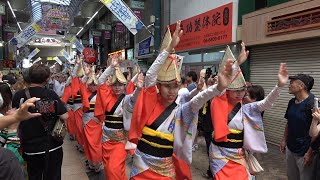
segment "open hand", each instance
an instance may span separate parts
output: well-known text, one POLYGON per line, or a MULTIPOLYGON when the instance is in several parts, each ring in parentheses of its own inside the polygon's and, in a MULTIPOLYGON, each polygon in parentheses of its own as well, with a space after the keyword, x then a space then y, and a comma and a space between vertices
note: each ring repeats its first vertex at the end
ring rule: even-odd
POLYGON ((85 75, 88 76, 90 75, 91 71, 90 65, 88 64, 86 64, 84 68, 85 75))
POLYGON ((243 41, 241 44, 241 51, 239 56, 238 57, 238 61, 237 59, 238 65, 240 65, 246 61, 248 57, 249 53, 248 49, 246 52, 246 49, 245 44, 243 41))
POLYGON ((139 73, 138 77, 137 78, 135 84, 136 82, 136 86, 138 89, 142 89, 144 84, 144 77, 143 73, 139 73))
POLYGON ((197 85, 197 90, 201 91, 203 89, 205 82, 205 81, 204 77, 200 77, 200 78, 197 85))
POLYGON ((232 74, 232 67, 233 63, 232 59, 228 59, 224 67, 220 73, 219 71, 218 78, 217 89, 221 92, 228 87, 231 83, 233 77, 232 74))
POLYGON ((283 86, 287 83, 289 76, 288 77, 288 72, 287 68, 286 63, 281 63, 279 68, 278 79, 278 86, 281 87, 285 87, 283 86))
POLYGON ((116 56, 112 57, 111 63, 111 67, 113 67, 113 68, 117 66, 119 66, 118 58, 119 57, 116 56))
POLYGON ((318 120, 319 123, 320 121, 320 113, 319 109, 315 110, 316 109, 312 109, 312 115, 314 119, 318 120))
POLYGON ((13 114, 18 121, 21 121, 26 120, 40 116, 42 115, 39 113, 31 113, 27 110, 31 107, 35 107, 35 105, 34 103, 39 100, 40 100, 40 98, 36 98, 35 97, 31 98, 27 100, 21 105, 19 109, 16 110, 13 114))
POLYGON ((175 32, 173 33, 171 42, 170 43, 166 50, 166 51, 170 53, 175 47, 179 44, 181 36, 183 35, 183 30, 181 28, 181 21, 177 21, 176 26, 175 32))

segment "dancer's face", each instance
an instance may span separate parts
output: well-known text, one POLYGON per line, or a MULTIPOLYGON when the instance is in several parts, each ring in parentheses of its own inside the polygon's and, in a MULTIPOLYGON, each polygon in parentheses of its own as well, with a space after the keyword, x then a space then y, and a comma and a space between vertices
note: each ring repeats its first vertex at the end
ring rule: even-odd
POLYGON ((160 93, 161 96, 164 104, 170 104, 174 102, 178 94, 179 89, 180 85, 175 82, 173 82, 169 84, 158 84, 158 86, 160 93))
POLYGON ((125 85, 117 81, 118 82, 115 82, 112 86, 114 93, 114 94, 118 96, 124 93, 125 85))
POLYGON ((237 90, 233 91, 233 90, 228 91, 228 99, 235 102, 241 102, 243 99, 246 92, 244 89, 242 90, 237 90))

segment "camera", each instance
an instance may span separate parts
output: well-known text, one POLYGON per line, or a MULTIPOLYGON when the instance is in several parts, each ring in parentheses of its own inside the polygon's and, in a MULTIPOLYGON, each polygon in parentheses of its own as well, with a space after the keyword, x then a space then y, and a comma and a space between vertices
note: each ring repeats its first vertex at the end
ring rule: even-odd
POLYGON ((211 78, 210 77, 212 74, 212 72, 211 68, 207 68, 206 71, 205 79, 211 78))
POLYGON ((44 100, 40 100, 35 103, 35 107, 33 111, 38 113, 42 113, 40 114, 47 116, 56 115, 57 107, 57 103, 59 103, 55 100, 51 100, 43 99, 44 100))

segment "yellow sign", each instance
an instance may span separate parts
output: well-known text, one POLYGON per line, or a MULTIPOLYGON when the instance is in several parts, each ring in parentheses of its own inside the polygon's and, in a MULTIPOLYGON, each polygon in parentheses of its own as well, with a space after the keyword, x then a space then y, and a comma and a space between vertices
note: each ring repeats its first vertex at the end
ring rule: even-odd
POLYGON ((106 5, 112 2, 112 0, 100 0, 102 3, 106 5))
POLYGON ((32 24, 33 29, 34 28, 36 32, 40 32, 41 30, 41 29, 38 25, 34 23, 35 24, 32 24))

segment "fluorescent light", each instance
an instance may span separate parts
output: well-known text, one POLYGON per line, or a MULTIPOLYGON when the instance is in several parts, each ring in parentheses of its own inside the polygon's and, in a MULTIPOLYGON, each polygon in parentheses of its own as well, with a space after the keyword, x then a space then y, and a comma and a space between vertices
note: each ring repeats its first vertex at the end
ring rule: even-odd
POLYGON ((3 42, 0 42, 0 47, 3 47, 3 42))
POLYGON ((9 1, 7 1, 7 2, 12 13, 14 18, 16 18, 16 16, 9 1))
POLYGON ((89 20, 86 24, 87 25, 91 22, 93 18, 97 15, 99 11, 97 11, 89 20))
POLYGON ((19 23, 20 22, 17 22, 18 28, 19 26, 20 31, 22 31, 21 27, 19 23))
POLYGON ((225 50, 220 50, 222 51, 218 51, 221 52, 225 52, 225 50))
POLYGON ((76 35, 78 36, 84 28, 83 26, 80 31, 79 29, 79 31, 76 35))
POLYGON ((103 4, 97 12, 95 12, 95 13, 88 21, 84 27, 81 29, 80 30, 76 35, 77 36, 81 33, 85 26, 88 25, 92 20, 104 6, 103 4))

